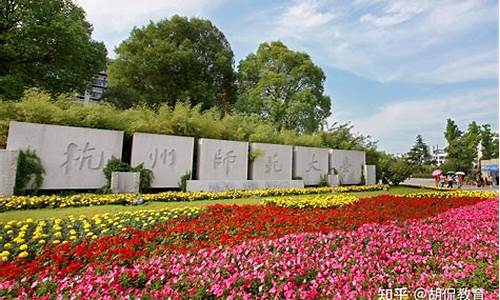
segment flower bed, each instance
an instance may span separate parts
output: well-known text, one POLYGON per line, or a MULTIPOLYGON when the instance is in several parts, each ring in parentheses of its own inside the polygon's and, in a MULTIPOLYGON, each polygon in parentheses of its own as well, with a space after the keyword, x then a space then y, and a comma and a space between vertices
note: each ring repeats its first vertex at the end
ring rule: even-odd
POLYGON ((48 207, 71 207, 112 204, 130 204, 139 197, 146 201, 161 201, 165 202, 178 201, 193 201, 204 200, 227 199, 294 195, 301 195, 340 192, 354 192, 383 190, 389 188, 385 185, 367 185, 363 186, 329 187, 305 188, 282 188, 258 190, 240 190, 221 192, 183 192, 171 191, 152 194, 144 194, 140 195, 134 194, 80 194, 68 196, 49 195, 35 196, 22 196, 0 197, 0 212, 4 211, 20 209, 28 209, 48 207))
POLYGON ((64 274, 76 272, 89 265, 105 269, 113 265, 129 264, 147 257, 173 252, 192 252, 204 248, 211 248, 223 245, 233 245, 249 240, 262 238, 273 239, 300 232, 327 232, 335 230, 354 230, 366 223, 384 223, 391 220, 403 221, 407 219, 429 217, 452 208, 473 204, 485 200, 478 198, 421 198, 417 200, 392 196, 379 196, 367 198, 353 204, 334 208, 315 208, 299 209, 274 206, 259 206, 255 205, 239 206, 230 206, 218 205, 210 207, 194 217, 181 217, 162 223, 157 224, 154 228, 147 230, 128 229, 111 236, 106 236, 92 240, 47 246, 45 251, 31 260, 20 258, 8 263, 0 263, 0 277, 17 278, 23 274, 31 274, 33 279, 38 274, 64 274))
POLYGON ((7 261, 17 257, 23 258, 35 256, 43 251, 47 243, 55 245, 71 242, 79 242, 85 239, 96 239, 102 236, 115 234, 127 228, 133 228, 145 230, 153 228, 157 223, 167 221, 182 216, 191 216, 199 213, 201 209, 196 207, 181 208, 154 210, 143 210, 131 212, 124 212, 111 215, 110 214, 96 215, 90 218, 83 216, 78 217, 56 218, 34 221, 30 219, 23 221, 10 221, 0 226, 0 261, 7 261))
MULTIPOLYGON (((0 294, 32 299, 62 296, 91 299, 104 298, 127 298, 132 295, 146 299, 173 298, 180 299, 224 297, 230 299, 240 298, 247 299, 256 298, 311 299, 322 297, 329 299, 376 299, 380 288, 406 287, 410 296, 416 288, 483 288, 484 299, 498 299, 498 200, 478 202, 474 205, 456 208, 427 219, 412 219, 401 222, 391 221, 384 224, 369 223, 350 231, 336 231, 325 233, 294 233, 272 240, 261 239, 248 241, 229 247, 215 247, 185 254, 174 252, 128 265, 110 264, 106 270, 101 266, 91 265, 76 275, 53 276, 46 273, 28 275, 22 283, 18 280, 5 280, 0 283, 0 294)), ((227 213, 228 207, 220 209, 227 213)), ((440 207, 437 201, 432 206, 440 207)), ((433 210, 423 209, 429 213, 433 210)), ((447 204, 453 206, 454 201, 447 204)))
POLYGON ((427 197, 436 198, 446 198, 467 197, 484 199, 488 199, 498 197, 498 192, 494 191, 470 190, 459 190, 453 189, 455 190, 440 191, 436 191, 416 193, 410 193, 401 196, 408 198, 416 199, 421 198, 429 198, 427 197))
POLYGON ((326 208, 331 207, 342 206, 355 203, 359 200, 357 197, 350 195, 337 195, 320 195, 312 197, 289 198, 285 197, 276 197, 264 199, 261 203, 265 205, 274 205, 283 207, 298 208, 305 208, 309 207, 320 208, 326 208))

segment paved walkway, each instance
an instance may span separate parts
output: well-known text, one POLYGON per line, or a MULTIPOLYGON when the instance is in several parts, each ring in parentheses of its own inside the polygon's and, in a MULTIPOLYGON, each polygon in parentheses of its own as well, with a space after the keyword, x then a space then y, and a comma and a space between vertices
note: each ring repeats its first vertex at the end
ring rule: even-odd
MULTIPOLYGON (((411 178, 404 181, 403 184, 416 186, 429 187, 434 187, 435 183, 433 179, 429 178, 411 178)), ((464 188, 462 189, 471 190, 498 190, 498 186, 479 187, 475 186, 467 185, 462 187, 464 188)))

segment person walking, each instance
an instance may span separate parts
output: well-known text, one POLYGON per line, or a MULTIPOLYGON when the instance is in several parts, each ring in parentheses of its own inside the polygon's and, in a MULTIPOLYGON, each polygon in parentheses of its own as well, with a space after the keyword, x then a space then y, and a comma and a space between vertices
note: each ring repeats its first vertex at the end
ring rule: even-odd
POLYGON ((457 175, 457 187, 458 189, 462 189, 464 181, 464 179, 462 175, 457 175))
POLYGON ((451 174, 450 174, 448 175, 447 176, 447 187, 449 188, 453 188, 453 178, 451 174))
POLYGON ((434 176, 435 185, 437 188, 440 184, 441 177, 440 175, 436 175, 437 176, 434 176))

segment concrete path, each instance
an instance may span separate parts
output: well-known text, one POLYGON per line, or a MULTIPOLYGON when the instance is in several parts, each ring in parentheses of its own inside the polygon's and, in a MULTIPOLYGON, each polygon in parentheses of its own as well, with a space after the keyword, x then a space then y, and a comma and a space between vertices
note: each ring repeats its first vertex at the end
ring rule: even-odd
MULTIPOLYGON (((416 186, 429 187, 434 187, 435 183, 433 179, 429 178, 411 178, 404 181, 403 184, 416 186)), ((475 186, 467 185, 462 187, 462 189, 467 190, 498 190, 498 186, 479 187, 475 186)))

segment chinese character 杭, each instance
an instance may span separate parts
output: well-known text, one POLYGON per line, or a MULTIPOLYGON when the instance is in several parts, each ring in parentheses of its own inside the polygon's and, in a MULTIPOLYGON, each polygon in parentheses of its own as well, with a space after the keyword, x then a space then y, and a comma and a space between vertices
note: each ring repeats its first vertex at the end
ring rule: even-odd
POLYGON ((86 142, 82 150, 76 143, 71 142, 68 145, 64 153, 65 157, 65 161, 61 165, 64 169, 66 175, 72 170, 73 161, 79 162, 78 167, 79 170, 82 170, 85 166, 89 169, 93 170, 97 170, 103 167, 104 159, 104 153, 102 150, 100 153, 99 160, 97 164, 93 164, 94 160, 95 148, 90 146, 90 142, 86 142))

